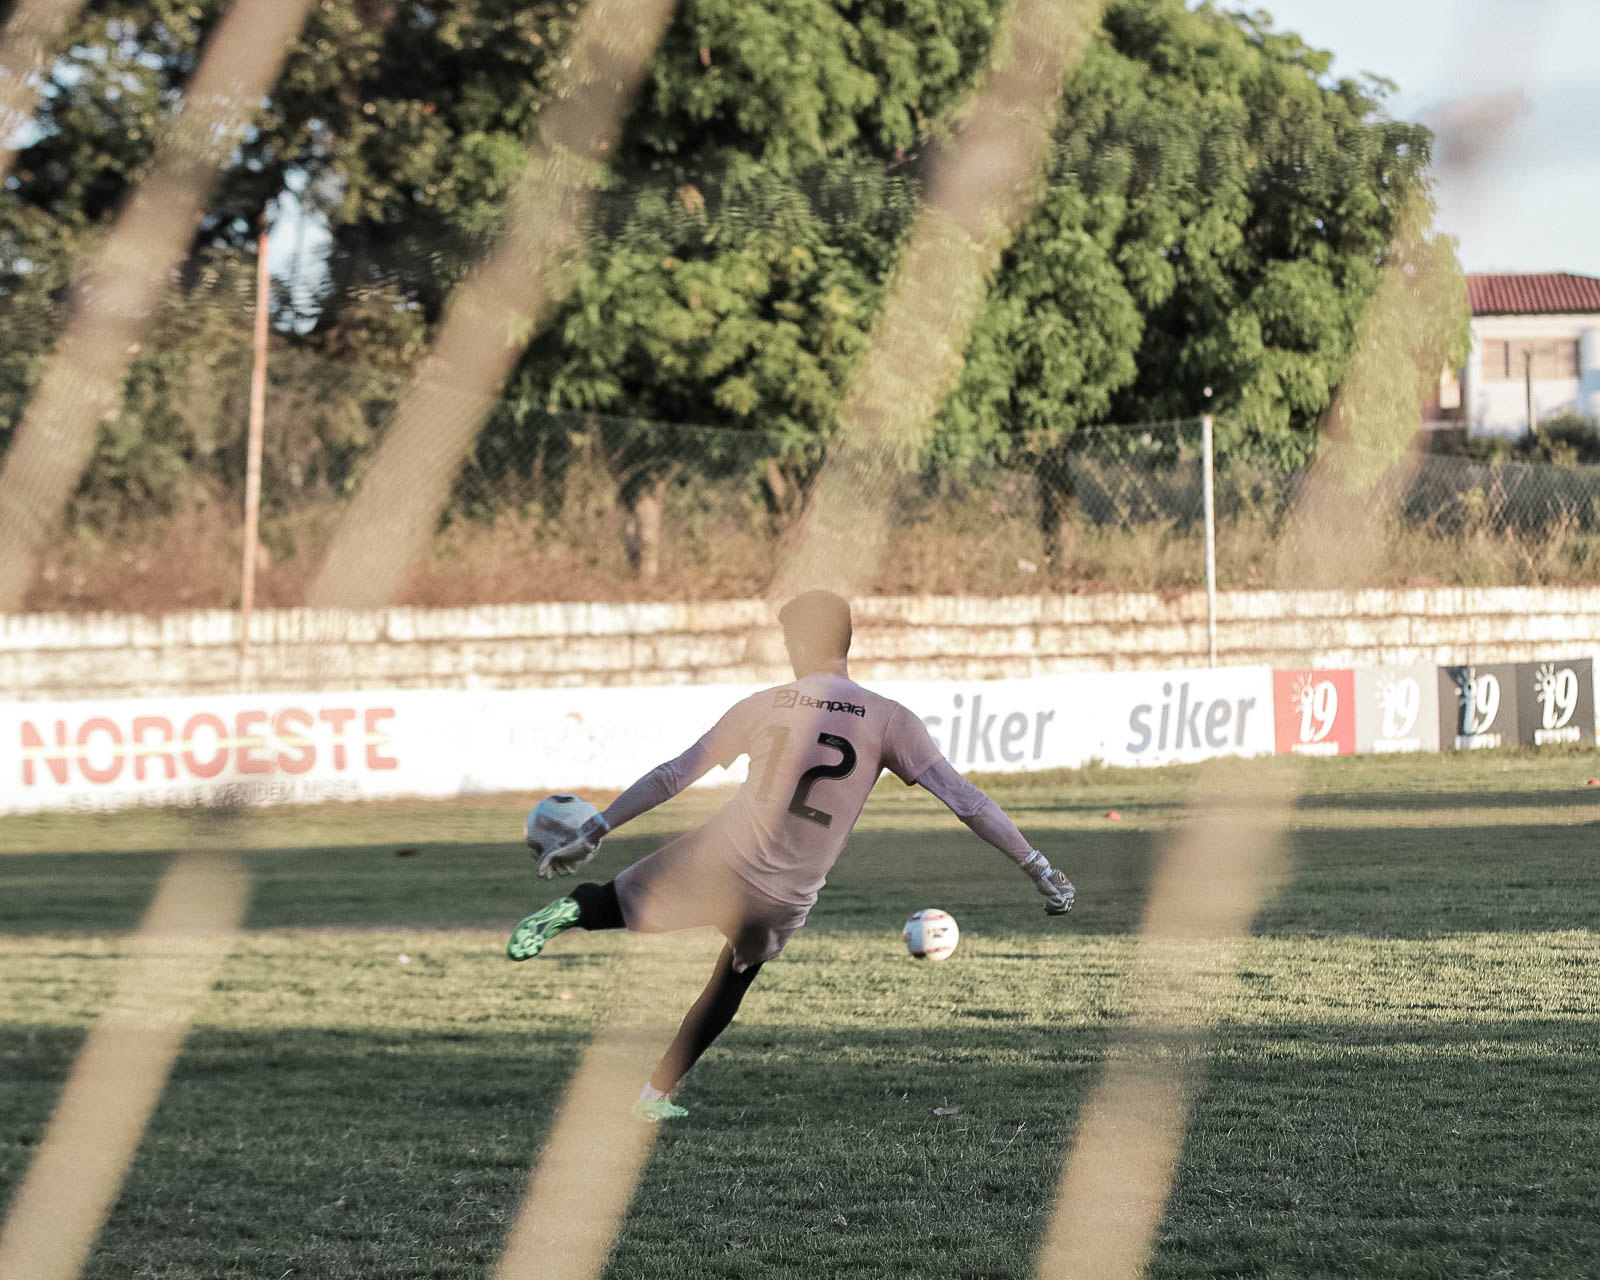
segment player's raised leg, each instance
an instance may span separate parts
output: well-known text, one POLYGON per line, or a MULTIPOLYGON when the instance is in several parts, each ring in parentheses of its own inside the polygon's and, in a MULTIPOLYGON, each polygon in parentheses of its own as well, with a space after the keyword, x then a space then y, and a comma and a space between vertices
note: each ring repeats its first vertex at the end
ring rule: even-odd
POLYGON ((507 956, 515 962, 537 957, 551 938, 574 926, 590 931, 623 928, 625 923, 614 883, 602 885, 586 883, 576 887, 570 895, 558 899, 519 921, 513 929, 507 944, 507 956))

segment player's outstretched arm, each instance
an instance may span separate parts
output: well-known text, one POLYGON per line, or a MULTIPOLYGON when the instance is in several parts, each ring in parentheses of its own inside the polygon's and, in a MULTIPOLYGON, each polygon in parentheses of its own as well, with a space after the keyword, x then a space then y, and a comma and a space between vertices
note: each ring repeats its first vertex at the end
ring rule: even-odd
POLYGON ((603 812, 586 821, 574 841, 545 853, 539 858, 538 873, 542 878, 573 874, 597 853, 605 836, 618 827, 672 798, 697 780, 718 762, 715 739, 719 729, 713 729, 681 755, 656 767, 632 784, 603 812))
POLYGON ((609 832, 671 799, 707 773, 717 762, 713 757, 706 740, 702 738, 681 755, 654 768, 621 793, 601 815, 609 832))
POLYGON ((1045 910, 1048 915, 1064 915, 1071 911, 1075 901, 1075 888, 1063 873, 1052 866, 1044 854, 1032 846, 1000 806, 941 757, 935 761, 915 779, 916 783, 937 797, 974 833, 1013 860, 1030 878, 1046 901, 1045 910))

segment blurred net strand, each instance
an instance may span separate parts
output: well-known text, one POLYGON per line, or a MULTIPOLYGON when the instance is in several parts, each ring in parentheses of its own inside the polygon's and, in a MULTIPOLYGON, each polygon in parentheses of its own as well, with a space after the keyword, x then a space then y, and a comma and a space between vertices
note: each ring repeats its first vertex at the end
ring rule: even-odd
POLYGON ((561 291, 563 270, 577 245, 627 112, 674 11, 674 0, 591 0, 579 13, 567 84, 541 114, 538 137, 511 203, 510 226, 500 247, 456 289, 420 373, 394 413, 369 470, 339 522, 308 596, 313 606, 374 607, 390 603, 425 548, 448 499, 451 485, 521 350, 543 324, 561 291))
POLYGON ((934 164, 927 203, 920 210, 862 361, 841 403, 836 440, 811 493, 799 530, 775 576, 768 597, 778 602, 804 589, 825 587, 851 597, 871 578, 888 533, 883 505, 862 498, 882 491, 886 479, 910 471, 962 366, 966 344, 1002 253, 1040 198, 1052 133, 1064 88, 1100 22, 1103 0, 1014 0, 994 45, 988 77, 953 145, 934 164))
POLYGON ((215 181, 274 82, 313 0, 235 0, 211 37, 186 88, 183 103, 152 164, 79 285, 74 310, 0 465, 0 542, 9 552, 0 559, 0 612, 16 611, 32 578, 41 544, 52 535, 93 451, 99 424, 119 406, 128 367, 193 237, 215 181))
POLYGON ((1142 922, 1130 981, 1132 1006, 1128 1027, 1112 1044, 1102 1076, 1086 1100, 1062 1173, 1037 1267, 1038 1280, 1136 1280, 1145 1273, 1186 1136, 1189 1111, 1206 1072, 1210 1036, 1237 981, 1237 963, 1257 912, 1288 872, 1283 835, 1294 793, 1291 771, 1277 768, 1267 782, 1236 780, 1205 792, 1159 865, 1142 922))
POLYGON ((1409 431, 1373 439, 1370 424, 1407 422, 1406 403, 1420 405, 1424 384, 1444 363, 1445 352, 1415 352, 1411 345, 1413 313, 1434 295, 1435 260, 1420 251, 1431 229, 1431 204, 1425 195, 1413 191, 1398 212, 1388 260, 1380 273, 1377 287, 1358 324, 1354 352, 1323 423, 1318 451, 1302 483, 1284 539, 1278 576, 1314 588, 1339 578, 1340 561, 1362 563, 1377 551, 1390 522, 1373 509, 1371 498, 1385 494, 1379 483, 1397 466, 1418 467, 1412 446, 1421 430, 1421 412, 1409 416, 1414 425, 1409 431), (1382 405, 1388 412, 1372 413, 1374 405, 1382 405))
MULTIPOLYGON (((370 470, 340 521, 310 592, 311 605, 387 605, 427 544, 459 471, 526 339, 539 329, 562 286, 560 271, 581 236, 595 190, 604 181, 604 163, 675 9, 671 0, 634 4, 591 0, 578 15, 568 82, 542 114, 537 141, 512 202, 510 226, 502 245, 457 288, 422 368, 395 412, 370 470)), ((500 1280, 526 1276, 594 1276, 602 1270, 655 1135, 626 1114, 627 1089, 637 1078, 644 1051, 637 1031, 608 1024, 589 1048, 571 1081, 493 1273, 500 1280)))
MULTIPOLYGON (((1064 1165, 1056 1205, 1039 1260, 1039 1280, 1137 1280, 1145 1274, 1163 1218, 1222 1003, 1220 985, 1235 981, 1239 951, 1259 910, 1288 871, 1283 849, 1287 827, 1303 783, 1300 762, 1240 774, 1221 808, 1215 790, 1198 792, 1159 871, 1141 931, 1139 960, 1134 971, 1135 1028, 1151 1034, 1106 1064, 1064 1165)), ((1319 450, 1289 516, 1291 531, 1315 528, 1323 534, 1315 543, 1303 534, 1285 548, 1294 570, 1306 575, 1336 561, 1364 563, 1380 550, 1391 522, 1374 504, 1393 500, 1377 482, 1405 455, 1417 431, 1397 439, 1361 440, 1359 407, 1380 397, 1418 393, 1433 369, 1419 368, 1403 329, 1415 305, 1430 296, 1426 254, 1420 266, 1407 258, 1431 228, 1431 206, 1416 196, 1399 213, 1389 258, 1358 328, 1354 356, 1323 426, 1323 440, 1337 424, 1360 443, 1374 445, 1390 466, 1336 450, 1319 450)))
MULTIPOLYGON (((885 525, 880 502, 863 509, 855 481, 866 479, 870 490, 885 471, 904 472, 959 367, 968 332, 1001 249, 1035 197, 1069 57, 1083 49, 1100 6, 1064 0, 1016 0, 998 39, 989 82, 978 96, 971 122, 950 158, 933 175, 934 203, 920 215, 897 280, 841 415, 840 433, 851 460, 834 490, 848 504, 814 506, 811 526, 847 532, 856 556, 875 555, 885 525), (876 521, 873 543, 860 544, 860 522, 869 516, 876 521)), ((559 1227, 562 1205, 572 1205, 583 1152, 593 1150, 593 1133, 621 1124, 630 1064, 641 1078, 649 1069, 625 1029, 612 1025, 584 1055, 508 1241, 498 1280, 547 1272, 552 1251, 541 1235, 559 1227)), ((585 1213, 582 1245, 559 1265, 572 1280, 599 1275, 641 1173, 650 1138, 621 1142, 603 1177, 590 1173, 581 1183, 598 1202, 585 1213)), ((778 591, 792 590, 827 567, 834 584, 840 563, 833 537, 811 535, 779 574, 778 591)), ((566 1255, 571 1245, 564 1237, 554 1255, 566 1255)))
POLYGON ((42 91, 42 69, 70 24, 82 10, 88 0, 20 0, 0 34, 0 185, 4 185, 17 155, 15 143, 32 120, 42 91))
POLYGON ((491 1280, 592 1280, 603 1272, 660 1127, 633 1118, 628 1106, 674 1034, 682 1012, 689 1008, 722 942, 707 929, 686 936, 623 933, 612 998, 564 1093, 549 1134, 532 1172, 491 1280))
POLYGON ((178 856, 165 874, 138 930, 129 937, 112 997, 89 1032, 0 1232, 0 1276, 31 1280, 72 1280, 81 1272, 113 1204, 195 1016, 233 946, 249 897, 249 874, 234 853, 192 851, 178 856))

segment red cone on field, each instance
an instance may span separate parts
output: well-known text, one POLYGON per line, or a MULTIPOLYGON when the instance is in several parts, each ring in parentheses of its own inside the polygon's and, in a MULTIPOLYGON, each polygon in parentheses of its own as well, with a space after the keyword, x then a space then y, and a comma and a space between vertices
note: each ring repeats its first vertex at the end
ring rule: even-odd
POLYGON ((1110 821, 1119 821, 1123 820, 1120 811, 1113 810, 1106 813, 1105 818, 1110 821))

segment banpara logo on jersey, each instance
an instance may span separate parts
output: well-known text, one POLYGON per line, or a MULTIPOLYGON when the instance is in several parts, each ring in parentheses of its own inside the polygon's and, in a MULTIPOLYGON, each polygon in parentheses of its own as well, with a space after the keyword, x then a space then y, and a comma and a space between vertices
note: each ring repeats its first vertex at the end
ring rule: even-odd
POLYGON ((846 701, 826 699, 817 699, 793 689, 781 689, 776 692, 774 706, 778 709, 797 709, 849 714, 861 718, 866 717, 866 707, 846 701))

